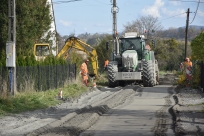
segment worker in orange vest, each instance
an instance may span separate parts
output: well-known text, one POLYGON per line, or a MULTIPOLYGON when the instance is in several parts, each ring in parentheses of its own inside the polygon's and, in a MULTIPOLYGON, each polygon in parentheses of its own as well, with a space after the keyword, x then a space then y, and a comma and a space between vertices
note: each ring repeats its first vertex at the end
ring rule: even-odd
POLYGON ((190 67, 191 69, 192 66, 192 62, 189 60, 191 59, 187 57, 183 60, 185 61, 181 63, 180 67, 183 71, 186 67, 190 67))
POLYGON ((88 70, 87 66, 89 61, 87 58, 81 65, 80 69, 81 69, 80 73, 81 72, 83 84, 85 84, 88 88, 88 70))
POLYGON ((192 78, 192 63, 190 59, 191 58, 186 57, 183 63, 181 63, 180 67, 182 71, 184 71, 186 75, 187 80, 189 80, 189 82, 192 78))
POLYGON ((191 63, 190 58, 186 57, 184 64, 186 66, 192 67, 192 61, 191 63))
POLYGON ((107 58, 104 63, 104 70, 107 70, 107 66, 109 62, 109 60, 107 58))

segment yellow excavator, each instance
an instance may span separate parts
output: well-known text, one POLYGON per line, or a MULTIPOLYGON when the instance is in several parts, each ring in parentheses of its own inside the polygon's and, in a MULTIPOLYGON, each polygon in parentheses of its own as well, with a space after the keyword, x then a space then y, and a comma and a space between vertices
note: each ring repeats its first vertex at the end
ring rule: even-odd
MULTIPOLYGON (((95 76, 94 77, 97 79, 99 77, 98 70, 98 58, 97 54, 96 49, 82 41, 79 38, 75 37, 69 37, 65 42, 65 44, 56 56, 57 57, 64 57, 62 58, 67 59, 68 55, 69 55, 69 51, 72 49, 74 49, 85 52, 90 58, 91 60, 93 70, 93 74, 90 74, 91 77, 95 76)), ((44 59, 47 55, 47 51, 49 52, 48 56, 50 53, 50 48, 49 44, 35 44, 34 47, 34 53, 36 60, 44 59)))

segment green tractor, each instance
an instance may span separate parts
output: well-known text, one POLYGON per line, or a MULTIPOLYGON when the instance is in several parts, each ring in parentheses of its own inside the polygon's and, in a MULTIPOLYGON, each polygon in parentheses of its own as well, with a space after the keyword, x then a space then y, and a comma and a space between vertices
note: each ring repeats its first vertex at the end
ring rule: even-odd
MULTIPOLYGON (((151 51, 149 47, 146 47, 145 39, 144 35, 139 35, 134 32, 130 32, 132 33, 125 33, 125 36, 119 38, 115 37, 113 44, 114 45, 112 54, 111 55, 111 59, 107 67, 107 73, 109 85, 109 87, 115 87, 120 85, 124 85, 124 83, 129 83, 133 84, 138 83, 143 84, 144 87, 152 87, 158 84, 159 84, 159 74, 158 63, 154 55, 154 51, 151 51)), ((106 46, 108 50, 109 48, 109 44, 107 41, 106 46)))

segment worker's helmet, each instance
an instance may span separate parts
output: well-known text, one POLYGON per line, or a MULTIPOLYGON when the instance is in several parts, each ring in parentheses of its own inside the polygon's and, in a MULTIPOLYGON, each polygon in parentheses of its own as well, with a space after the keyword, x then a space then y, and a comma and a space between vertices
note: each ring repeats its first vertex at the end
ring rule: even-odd
POLYGON ((190 60, 187 56, 185 60, 188 61, 190 60))

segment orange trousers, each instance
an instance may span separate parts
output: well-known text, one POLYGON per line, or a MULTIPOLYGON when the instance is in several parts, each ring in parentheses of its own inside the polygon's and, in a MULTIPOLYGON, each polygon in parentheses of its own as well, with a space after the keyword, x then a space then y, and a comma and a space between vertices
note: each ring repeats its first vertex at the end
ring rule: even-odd
POLYGON ((86 85, 87 87, 88 85, 88 75, 82 75, 82 83, 86 85))

